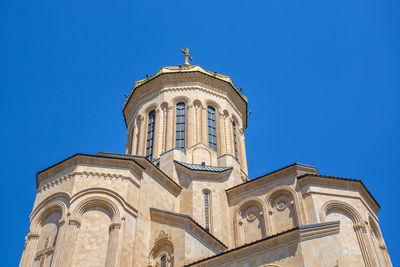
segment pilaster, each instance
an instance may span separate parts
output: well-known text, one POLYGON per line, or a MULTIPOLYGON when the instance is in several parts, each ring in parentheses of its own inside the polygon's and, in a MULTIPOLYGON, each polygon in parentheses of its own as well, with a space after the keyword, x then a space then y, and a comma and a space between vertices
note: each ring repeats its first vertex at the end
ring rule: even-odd
POLYGON ((29 233, 26 238, 26 241, 24 250, 22 258, 19 266, 22 267, 28 266, 32 266, 35 254, 35 252, 37 244, 39 238, 39 234, 29 233))
POLYGON ((196 122, 194 106, 192 104, 188 104, 187 113, 186 126, 187 132, 186 141, 187 139, 186 147, 190 147, 196 144, 196 122))
POLYGON ((119 234, 121 226, 121 224, 119 223, 112 223, 109 228, 109 237, 107 249, 106 263, 105 266, 116 266, 117 254, 118 249, 119 251, 119 234))
POLYGON ((66 227, 64 242, 63 251, 60 256, 59 265, 57 266, 70 266, 73 252, 78 232, 79 229, 81 225, 80 221, 76 219, 69 219, 68 224, 66 227))
POLYGON ((54 253, 51 266, 58 267, 58 266, 62 266, 62 256, 64 252, 65 246, 65 238, 67 226, 66 222, 64 219, 60 219, 62 220, 59 220, 59 226, 56 243, 54 251, 54 253))
POLYGON ((167 123, 167 134, 166 147, 166 151, 172 149, 173 144, 173 140, 174 136, 172 131, 173 127, 173 120, 172 116, 173 106, 168 106, 167 123))

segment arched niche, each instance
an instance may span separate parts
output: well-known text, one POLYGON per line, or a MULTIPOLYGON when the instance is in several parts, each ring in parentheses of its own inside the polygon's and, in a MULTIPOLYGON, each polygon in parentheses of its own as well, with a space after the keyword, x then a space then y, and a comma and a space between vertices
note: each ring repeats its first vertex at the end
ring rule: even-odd
POLYGON ((238 245, 240 245, 262 239, 266 236, 266 232, 265 223, 264 217, 263 206, 261 201, 257 199, 251 199, 241 204, 240 204, 236 214, 236 223, 235 227, 237 230, 237 241, 238 245))
POLYGON ((120 225, 120 209, 115 201, 111 198, 100 196, 93 196, 85 197, 85 195, 80 199, 73 200, 79 202, 74 209, 73 214, 74 218, 80 223, 79 229, 76 234, 76 241, 75 241, 72 259, 71 266, 112 266, 115 264, 116 256, 116 251, 118 251, 118 240, 120 225))
POLYGON ((330 221, 340 221, 340 225, 339 238, 343 255, 339 264, 346 266, 359 266, 361 261, 366 266, 376 266, 375 260, 372 255, 371 245, 366 234, 366 226, 359 212, 349 204, 343 201, 335 200, 326 201, 321 207, 320 212, 320 218, 321 222, 330 221))
POLYGON ((58 205, 52 205, 46 209, 41 215, 39 221, 39 231, 38 229, 39 236, 35 251, 34 257, 33 266, 51 266, 52 262, 60 226, 59 222, 63 215, 63 209, 58 205))
POLYGON ((159 235, 156 239, 154 246, 150 253, 149 258, 149 262, 148 266, 151 267, 170 267, 174 266, 174 248, 173 244, 170 240, 170 236, 163 231, 161 231, 159 235))
POLYGON ((268 214, 269 222, 272 227, 270 234, 272 235, 286 231, 295 227, 299 224, 298 215, 295 198, 293 192, 287 189, 278 189, 267 196, 268 214))
POLYGON ((369 232, 376 259, 378 266, 391 266, 391 265, 387 251, 387 249, 380 231, 378 226, 375 222, 371 217, 372 216, 368 216, 369 232))

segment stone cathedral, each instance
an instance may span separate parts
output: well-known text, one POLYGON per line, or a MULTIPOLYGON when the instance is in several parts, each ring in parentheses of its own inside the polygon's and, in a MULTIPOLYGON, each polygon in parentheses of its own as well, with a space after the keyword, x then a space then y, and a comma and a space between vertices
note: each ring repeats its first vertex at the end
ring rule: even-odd
POLYGON ((151 267, 192 266, 244 266, 248 267, 319 266, 335 267, 342 266, 392 266, 380 228, 377 213, 381 207, 360 180, 330 176, 319 173, 316 167, 295 163, 253 179, 248 176, 244 133, 248 125, 248 100, 235 86, 230 77, 189 64, 189 49, 181 50, 185 55, 185 64, 175 67, 163 67, 155 74, 135 83, 131 92, 123 106, 123 114, 127 129, 126 154, 100 152, 94 155, 76 154, 37 173, 37 193, 30 219, 30 226, 19 266, 128 266, 151 267))

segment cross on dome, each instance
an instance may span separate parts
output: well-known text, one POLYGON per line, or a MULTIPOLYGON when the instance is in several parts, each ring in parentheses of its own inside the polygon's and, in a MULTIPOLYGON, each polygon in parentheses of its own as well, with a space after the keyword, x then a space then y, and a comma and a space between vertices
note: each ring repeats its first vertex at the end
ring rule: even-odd
POLYGON ((189 49, 187 48, 183 49, 182 47, 181 51, 185 56, 185 62, 183 66, 185 67, 190 66, 189 61, 189 60, 192 61, 192 58, 189 53, 189 49))

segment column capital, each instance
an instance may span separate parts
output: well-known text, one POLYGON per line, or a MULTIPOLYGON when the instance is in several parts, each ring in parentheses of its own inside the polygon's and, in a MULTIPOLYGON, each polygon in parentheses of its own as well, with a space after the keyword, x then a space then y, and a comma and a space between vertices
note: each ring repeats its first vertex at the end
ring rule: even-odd
POLYGON ((27 236, 27 240, 29 240, 34 239, 32 240, 37 239, 38 239, 40 235, 35 233, 29 233, 27 236))
POLYGON ((111 231, 115 229, 120 229, 121 227, 121 223, 112 223, 109 227, 109 231, 111 231))
POLYGON ((77 226, 79 228, 81 226, 81 222, 79 220, 75 219, 69 219, 69 220, 68 224, 70 225, 77 226))

